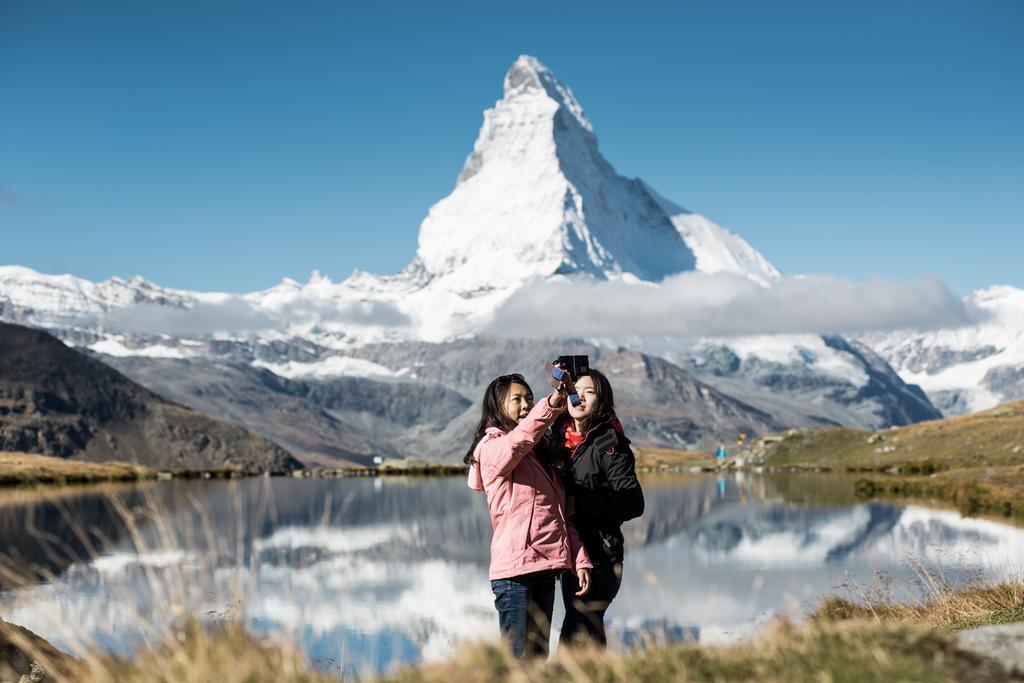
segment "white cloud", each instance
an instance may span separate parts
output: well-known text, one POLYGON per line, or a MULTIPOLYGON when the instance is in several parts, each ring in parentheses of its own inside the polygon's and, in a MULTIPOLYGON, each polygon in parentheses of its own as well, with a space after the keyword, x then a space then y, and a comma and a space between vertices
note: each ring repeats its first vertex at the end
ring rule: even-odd
POLYGON ((217 332, 248 332, 271 328, 274 323, 273 319, 240 297, 232 296, 217 302, 197 302, 186 308, 150 303, 141 303, 111 310, 100 320, 104 325, 121 330, 147 334, 201 334, 217 332))
POLYGON ((826 276, 783 277, 767 288, 735 274, 709 274, 689 272, 673 276, 658 284, 642 282, 569 280, 530 283, 496 311, 488 332, 523 336, 675 335, 697 337, 715 337, 760 334, 843 333, 898 329, 931 329, 971 324, 979 316, 937 279, 924 279, 911 283, 876 280, 857 282, 826 276))
POLYGON ((400 311, 394 304, 387 302, 365 300, 359 301, 342 302, 312 298, 300 298, 290 304, 284 314, 285 319, 291 322, 304 322, 322 324, 348 324, 364 326, 404 327, 410 324, 408 316, 400 311))
POLYGON ((106 327, 121 331, 148 334, 196 335, 219 333, 249 333, 277 330, 292 325, 331 325, 403 327, 409 324, 408 317, 390 303, 367 301, 342 302, 311 299, 299 299, 278 310, 270 311, 240 296, 231 295, 217 301, 197 301, 187 308, 149 303, 142 303, 112 310, 99 321, 106 327))

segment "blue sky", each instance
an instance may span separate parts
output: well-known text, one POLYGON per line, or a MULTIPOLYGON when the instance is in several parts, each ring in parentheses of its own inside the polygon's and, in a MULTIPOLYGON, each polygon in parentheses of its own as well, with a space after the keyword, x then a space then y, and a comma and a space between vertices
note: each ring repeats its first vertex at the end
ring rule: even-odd
POLYGON ((960 293, 992 284, 1024 284, 1024 31, 1024 3, 1013 1, 762 2, 321 2, 63 2, 7 0, 0 9, 0 262, 97 279, 140 274, 165 286, 205 290, 247 291, 272 286, 286 276, 305 281, 313 268, 340 280, 357 267, 377 273, 396 272, 413 257, 419 225, 430 205, 449 192, 488 107, 501 96, 501 77, 519 53, 534 54, 572 87, 598 133, 602 151, 621 174, 641 177, 669 198, 741 234, 784 272, 905 280, 934 274, 960 293))

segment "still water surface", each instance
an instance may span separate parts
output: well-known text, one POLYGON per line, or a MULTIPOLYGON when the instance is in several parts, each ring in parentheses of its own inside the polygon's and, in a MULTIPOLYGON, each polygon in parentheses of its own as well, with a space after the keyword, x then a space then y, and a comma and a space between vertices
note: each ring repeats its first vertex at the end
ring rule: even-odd
MULTIPOLYGON (((46 496, 0 491, 0 552, 13 557, 14 568, 36 578, 16 588, 8 575, 0 584, 0 617, 34 630, 59 646, 79 653, 93 644, 121 653, 158 636, 172 619, 193 613, 210 620, 239 616, 259 632, 284 632, 295 638, 315 665, 347 675, 383 670, 397 663, 445 658, 466 640, 497 640, 497 621, 487 578, 490 527, 485 499, 458 478, 254 479, 235 481, 162 482, 102 490, 74 490, 46 496)), ((848 500, 851 481, 840 477, 792 474, 755 476, 651 475, 642 479, 648 504, 645 516, 626 525, 627 555, 623 588, 608 614, 612 640, 627 644, 643 637, 737 639, 778 614, 805 614, 823 595, 890 586, 898 598, 913 599, 915 567, 919 562, 952 581, 1019 575, 1024 563, 1024 530, 937 510, 848 500)), ((562 615, 556 604, 555 631, 562 615)))

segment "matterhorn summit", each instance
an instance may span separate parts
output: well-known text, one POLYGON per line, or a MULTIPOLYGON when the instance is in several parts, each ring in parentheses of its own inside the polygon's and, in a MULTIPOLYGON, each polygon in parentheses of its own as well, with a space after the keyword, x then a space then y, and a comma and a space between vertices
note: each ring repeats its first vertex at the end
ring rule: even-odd
POLYGON ((505 75, 503 98, 484 114, 484 123, 452 193, 433 206, 421 226, 417 260, 434 283, 464 296, 519 284, 530 278, 580 274, 603 280, 626 277, 654 281, 698 267, 698 259, 663 206, 642 181, 620 177, 600 153, 594 130, 569 87, 535 57, 520 56, 505 75))

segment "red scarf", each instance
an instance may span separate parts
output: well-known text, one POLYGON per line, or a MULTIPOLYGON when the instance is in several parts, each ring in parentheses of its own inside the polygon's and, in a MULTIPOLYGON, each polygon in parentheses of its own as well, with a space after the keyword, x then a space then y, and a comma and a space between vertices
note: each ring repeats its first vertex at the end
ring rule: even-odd
POLYGON ((565 433, 565 440, 564 444, 570 451, 574 451, 583 441, 585 437, 585 434, 578 433, 574 431, 571 425, 567 425, 565 433))

